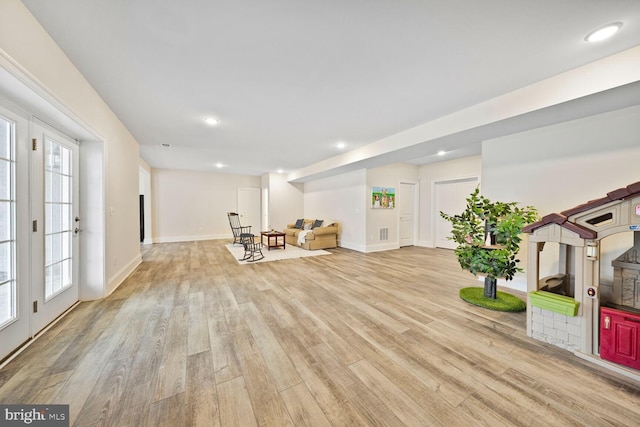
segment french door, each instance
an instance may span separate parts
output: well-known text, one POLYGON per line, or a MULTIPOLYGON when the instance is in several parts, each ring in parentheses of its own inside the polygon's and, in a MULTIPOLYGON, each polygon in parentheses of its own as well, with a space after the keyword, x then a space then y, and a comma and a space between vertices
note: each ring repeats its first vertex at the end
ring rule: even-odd
POLYGON ((79 195, 78 170, 78 147, 75 142, 36 123, 32 123, 32 170, 31 185, 32 225, 31 253, 32 297, 33 310, 32 317, 32 330, 35 334, 74 304, 78 299, 78 264, 80 220, 78 206, 79 195))
POLYGON ((16 348, 30 338, 30 314, 29 310, 30 288, 30 273, 29 216, 29 153, 27 149, 28 120, 21 116, 0 106, 0 361, 16 348))
POLYGON ((78 167, 78 147, 73 141, 39 124, 0 106, 0 361, 74 304, 78 299, 78 234, 79 228, 78 207, 79 197, 77 173, 78 167))

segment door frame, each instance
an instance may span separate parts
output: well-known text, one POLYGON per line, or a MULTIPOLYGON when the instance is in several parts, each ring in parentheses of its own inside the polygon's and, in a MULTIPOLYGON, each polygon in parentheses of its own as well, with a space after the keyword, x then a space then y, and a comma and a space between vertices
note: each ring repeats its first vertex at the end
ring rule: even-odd
MULTIPOLYGON (((412 239, 412 243, 411 245, 415 246, 419 239, 419 182, 411 181, 399 181, 400 191, 403 185, 413 185, 413 216, 412 239)), ((401 214, 399 210, 397 219, 398 223, 398 246, 400 247, 400 218, 401 214)), ((405 198, 401 190, 400 192, 400 198, 405 198)), ((400 203, 402 203, 402 199, 400 199, 400 203)))
POLYGON ((481 177, 478 175, 467 175, 458 177, 435 179, 431 180, 431 231, 430 235, 431 243, 430 247, 435 248, 437 247, 437 222, 439 215, 436 204, 436 197, 435 193, 436 185, 456 182, 461 181, 470 181, 474 180, 477 181, 477 185, 481 185, 481 177))
MULTIPOLYGON (((107 294, 108 285, 106 275, 106 204, 107 186, 105 174, 105 164, 106 158, 105 147, 107 140, 106 136, 85 121, 56 96, 54 92, 16 63, 13 59, 0 49, 0 104, 17 115, 24 115, 29 123, 35 113, 44 122, 52 124, 80 143, 80 180, 82 184, 80 188, 80 214, 83 221, 84 232, 80 237, 81 254, 79 300, 88 300, 104 298, 107 294)), ((30 340, 11 355, 0 366, 4 366, 34 341, 30 340)), ((25 222, 20 226, 30 229, 31 222, 29 214, 17 219, 25 222)), ((28 128, 24 134, 28 140, 28 128)), ((29 336, 34 337, 31 330, 29 336)))
POLYGON ((46 191, 45 187, 46 179, 46 161, 45 157, 47 139, 69 150, 72 164, 72 209, 69 226, 72 231, 75 227, 82 231, 83 225, 82 221, 77 222, 77 218, 81 219, 80 206, 80 150, 79 143, 72 138, 34 116, 30 123, 30 139, 36 142, 36 149, 32 148, 30 162, 31 168, 29 192, 31 203, 31 219, 37 221, 37 231, 32 230, 31 237, 31 301, 37 305, 37 310, 32 306, 31 335, 37 334, 79 301, 79 285, 81 258, 81 237, 83 233, 75 232, 71 233, 72 261, 72 285, 55 293, 48 298, 44 289, 46 278, 45 258, 46 248, 46 191))

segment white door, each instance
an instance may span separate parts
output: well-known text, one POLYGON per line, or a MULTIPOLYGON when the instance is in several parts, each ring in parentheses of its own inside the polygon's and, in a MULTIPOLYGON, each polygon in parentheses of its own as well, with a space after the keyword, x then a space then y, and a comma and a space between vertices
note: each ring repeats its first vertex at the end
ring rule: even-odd
POLYGON ((436 247, 451 249, 455 249, 458 244, 448 239, 451 235, 452 228, 451 223, 443 219, 440 215, 440 211, 444 212, 450 215, 460 214, 466 208, 466 199, 475 189, 479 184, 478 178, 474 178, 455 180, 440 182, 436 182, 434 192, 435 210, 434 214, 436 218, 436 247))
POLYGON ((400 192, 397 204, 398 202, 400 224, 399 231, 400 239, 399 243, 400 247, 409 246, 414 245, 415 237, 414 227, 415 213, 415 184, 407 183, 400 183, 400 192))
POLYGON ((32 330, 35 334, 78 301, 79 239, 78 233, 81 225, 79 215, 78 146, 71 140, 33 123, 32 138, 37 142, 36 149, 32 151, 32 177, 31 185, 32 219, 35 223, 32 229, 32 299, 33 303, 32 330))
POLYGON ((261 227, 261 207, 260 188, 238 188, 238 213, 240 217, 240 222, 242 226, 251 226, 251 232, 255 235, 260 235, 261 227))
POLYGON ((29 198, 23 196, 28 194, 29 177, 28 120, 0 107, 0 361, 31 337, 30 324, 31 317, 29 308, 30 294, 29 198))

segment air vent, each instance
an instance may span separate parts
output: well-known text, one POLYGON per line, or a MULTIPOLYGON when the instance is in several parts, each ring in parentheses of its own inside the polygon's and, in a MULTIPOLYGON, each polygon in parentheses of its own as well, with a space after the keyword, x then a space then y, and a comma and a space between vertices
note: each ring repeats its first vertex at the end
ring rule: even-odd
POLYGON ((388 240, 388 228, 380 228, 379 231, 379 239, 380 241, 384 241, 388 240))
POLYGON ((167 148, 165 147, 170 147, 171 145, 167 143, 162 143, 161 146, 167 148))

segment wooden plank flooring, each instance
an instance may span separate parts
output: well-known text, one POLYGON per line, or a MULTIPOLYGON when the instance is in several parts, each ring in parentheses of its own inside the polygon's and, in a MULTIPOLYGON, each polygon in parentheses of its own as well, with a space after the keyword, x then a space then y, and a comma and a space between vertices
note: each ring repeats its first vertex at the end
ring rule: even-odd
POLYGON ((569 353, 525 336, 525 313, 498 313, 471 306, 458 299, 459 288, 478 285, 472 276, 460 270, 451 251, 413 247, 367 254, 337 248, 332 255, 239 266, 225 248, 226 240, 151 245, 143 247, 143 263, 112 295, 104 300, 82 303, 0 371, 0 403, 69 403, 72 425, 153 426, 355 426, 359 425, 418 426, 551 426, 640 426, 640 384, 578 358, 569 353))

